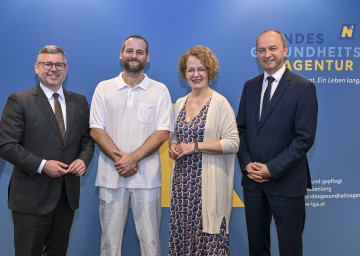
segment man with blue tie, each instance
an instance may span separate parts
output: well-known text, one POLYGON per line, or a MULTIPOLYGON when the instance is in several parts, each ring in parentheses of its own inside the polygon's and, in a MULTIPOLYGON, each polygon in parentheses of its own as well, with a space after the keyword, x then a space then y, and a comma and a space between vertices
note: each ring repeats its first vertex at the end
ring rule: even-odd
POLYGON ((286 68, 285 61, 287 47, 284 35, 280 32, 275 30, 267 30, 260 34, 256 41, 256 48, 259 64, 263 67, 264 73, 247 81, 244 86, 237 117, 238 127, 241 141, 238 157, 242 173, 242 180, 249 245, 250 256, 270 255, 270 225, 273 217, 276 225, 280 256, 297 256, 302 255, 302 235, 305 223, 305 206, 304 197, 308 188, 312 188, 308 162, 306 154, 313 145, 316 131, 318 106, 315 85, 306 79, 295 74, 286 68))

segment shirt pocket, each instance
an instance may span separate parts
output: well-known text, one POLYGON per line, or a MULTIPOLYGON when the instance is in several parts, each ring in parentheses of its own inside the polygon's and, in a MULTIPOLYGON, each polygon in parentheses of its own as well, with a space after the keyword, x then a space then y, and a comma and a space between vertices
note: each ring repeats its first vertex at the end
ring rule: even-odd
POLYGON ((155 104, 139 103, 138 114, 138 118, 139 122, 146 123, 152 123, 155 117, 154 118, 155 108, 155 104))

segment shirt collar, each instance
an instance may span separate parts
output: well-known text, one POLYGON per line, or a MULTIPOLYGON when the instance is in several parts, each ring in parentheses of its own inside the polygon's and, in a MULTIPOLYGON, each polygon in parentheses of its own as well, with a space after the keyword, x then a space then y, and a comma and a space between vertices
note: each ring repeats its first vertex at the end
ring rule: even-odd
MULTIPOLYGON (((54 92, 52 90, 40 83, 40 86, 42 90, 43 90, 45 94, 49 101, 53 96, 54 92)), ((65 99, 62 85, 57 92, 59 94, 60 98, 65 99)))
MULTIPOLYGON (((276 82, 279 82, 286 69, 286 65, 284 64, 282 67, 273 74, 270 76, 274 77, 276 82)), ((264 80, 266 80, 269 75, 268 73, 264 71, 264 80)))
MULTIPOLYGON (((116 77, 115 81, 116 85, 119 90, 125 88, 125 87, 130 88, 131 88, 130 86, 125 83, 122 76, 123 72, 121 72, 118 77, 116 77)), ((140 88, 144 90, 145 90, 149 87, 150 81, 150 80, 144 72, 144 78, 141 82, 140 84, 133 88, 140 88)))

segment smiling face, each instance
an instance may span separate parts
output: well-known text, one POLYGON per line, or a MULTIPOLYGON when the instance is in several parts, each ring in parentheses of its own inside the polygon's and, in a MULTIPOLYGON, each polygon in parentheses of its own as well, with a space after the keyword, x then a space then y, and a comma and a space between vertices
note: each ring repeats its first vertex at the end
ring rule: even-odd
POLYGON ((150 60, 150 56, 147 52, 147 46, 145 41, 141 39, 137 38, 129 38, 125 43, 120 55, 120 58, 122 62, 123 67, 126 72, 133 73, 141 73, 144 69, 146 65, 146 63, 150 60))
POLYGON ((285 57, 287 52, 287 48, 282 39, 280 34, 276 32, 272 31, 268 31, 259 36, 257 42, 256 49, 259 63, 269 75, 271 75, 281 68, 285 62, 285 57))
POLYGON ((67 66, 66 64, 63 70, 57 70, 56 65, 52 65, 51 69, 47 70, 44 67, 43 63, 53 63, 51 64, 60 63, 66 63, 65 56, 61 53, 57 53, 51 54, 43 53, 41 54, 40 54, 37 61, 34 66, 36 74, 37 74, 39 79, 42 84, 50 89, 55 92, 60 88, 67 75, 67 66))
POLYGON ((191 55, 187 58, 186 65, 186 72, 185 70, 186 79, 188 82, 189 86, 193 89, 198 89, 207 88, 208 86, 209 81, 208 72, 206 68, 204 66, 199 59, 191 55))

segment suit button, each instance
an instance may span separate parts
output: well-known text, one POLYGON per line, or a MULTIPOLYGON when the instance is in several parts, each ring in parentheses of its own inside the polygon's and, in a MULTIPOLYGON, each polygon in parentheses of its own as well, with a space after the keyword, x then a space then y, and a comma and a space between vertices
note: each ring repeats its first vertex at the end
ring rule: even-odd
POLYGON ((257 134, 257 138, 261 138, 261 134, 257 134))

